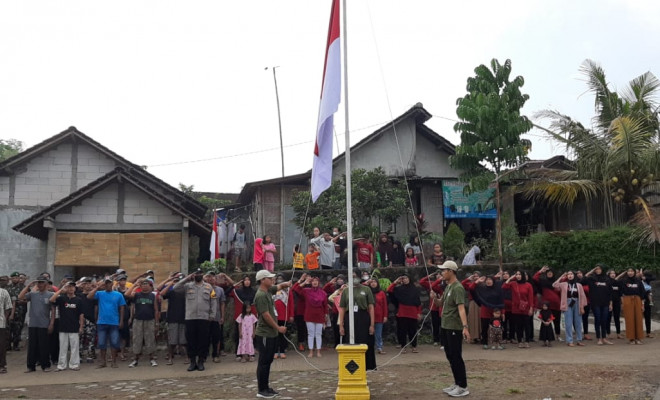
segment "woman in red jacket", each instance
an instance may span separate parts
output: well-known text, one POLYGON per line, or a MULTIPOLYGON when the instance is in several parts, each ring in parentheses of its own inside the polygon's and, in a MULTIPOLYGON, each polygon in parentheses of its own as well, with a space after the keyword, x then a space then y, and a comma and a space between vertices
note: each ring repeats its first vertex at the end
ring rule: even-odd
POLYGON ((529 343, 527 337, 523 344, 523 333, 528 322, 533 314, 534 298, 534 294, 532 286, 525 279, 525 273, 517 270, 515 274, 511 277, 502 285, 502 289, 511 291, 512 297, 511 321, 515 331, 519 348, 529 348, 529 343))
MULTIPOLYGON (((286 326, 287 321, 293 323, 294 317, 293 293, 288 287, 281 290, 277 291, 273 298, 275 308, 277 316, 277 321, 279 326, 286 326)), ((278 338, 278 344, 274 358, 286 359, 286 350, 288 346, 286 339, 282 333, 279 333, 278 338)), ((277 274, 277 285, 283 283, 284 279, 282 274, 277 274)))
POLYGON ((417 335, 418 323, 421 319, 422 315, 422 310, 419 290, 410 280, 406 274, 398 278, 389 286, 387 291, 391 294, 391 298, 398 306, 397 315, 397 333, 399 344, 403 349, 403 353, 406 352, 405 347, 410 339, 413 353, 418 353, 417 346, 417 335))
POLYGON ((303 283, 297 282, 293 287, 293 291, 304 298, 306 306, 304 313, 304 318, 308 333, 308 344, 309 352, 308 357, 313 357, 313 350, 316 341, 317 357, 321 357, 322 339, 322 334, 325 323, 328 310, 327 294, 323 290, 319 283, 319 277, 311 277, 306 279, 303 283))
POLYGON ((560 296, 558 292, 554 289, 553 284, 555 280, 554 273, 548 266, 543 266, 539 271, 535 273, 532 279, 536 282, 541 291, 542 303, 548 302, 548 307, 554 318, 553 320, 555 337, 560 341, 562 341, 560 337, 561 321, 560 296))
MULTIPOLYGON (((419 284, 429 292, 433 291, 437 294, 437 298, 441 298, 444 291, 444 283, 440 272, 436 272, 420 279, 419 284), (429 279, 433 277, 435 277, 434 282, 429 279)), ((432 320, 432 330, 434 346, 437 346, 441 341, 441 336, 440 331, 442 307, 439 307, 430 297, 430 309, 432 320)))
POLYGON ((374 332, 375 346, 379 354, 387 354, 383 350, 383 338, 382 334, 383 330, 383 325, 387 322, 388 312, 387 295, 381 290, 378 280, 372 279, 368 281, 368 283, 374 296, 375 303, 374 310, 374 332))

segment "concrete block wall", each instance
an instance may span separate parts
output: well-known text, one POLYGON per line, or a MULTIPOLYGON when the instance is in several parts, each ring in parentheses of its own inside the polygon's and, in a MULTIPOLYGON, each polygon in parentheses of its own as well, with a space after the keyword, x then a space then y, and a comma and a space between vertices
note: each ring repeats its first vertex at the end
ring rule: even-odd
POLYGON ((30 276, 35 277, 46 270, 46 242, 22 234, 12 230, 11 227, 30 217, 34 212, 33 210, 11 209, 0 209, 0 275, 7 275, 14 271, 19 271, 24 272, 30 276))
POLYGON ((174 213, 166 207, 137 188, 127 184, 125 188, 124 213, 124 223, 152 224, 173 223, 182 223, 184 219, 179 215, 174 213))
POLYGON ((55 217, 57 222, 97 223, 116 223, 118 210, 118 189, 117 184, 112 184, 92 196, 83 200, 81 205, 72 207, 71 212, 66 214, 59 214, 55 217))
POLYGON ((77 161, 78 159, 77 174, 77 188, 81 188, 109 172, 115 168, 116 164, 114 161, 90 146, 82 143, 78 145, 77 161))
POLYGON ((10 178, 8 177, 0 177, 0 205, 8 205, 9 203, 10 182, 10 178))
POLYGON ((47 206, 71 193, 71 172, 72 170, 71 159, 72 144, 65 143, 38 156, 32 159, 27 162, 25 172, 16 174, 15 179, 15 189, 14 204, 18 206, 47 206))

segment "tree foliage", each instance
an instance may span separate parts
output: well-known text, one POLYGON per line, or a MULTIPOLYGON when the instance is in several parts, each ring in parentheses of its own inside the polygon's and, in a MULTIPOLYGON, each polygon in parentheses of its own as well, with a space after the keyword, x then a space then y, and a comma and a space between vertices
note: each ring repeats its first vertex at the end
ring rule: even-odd
POLYGON ((0 161, 5 160, 23 151, 23 142, 15 139, 0 139, 0 161))
POLYGON ((521 92, 525 80, 520 75, 510 80, 511 70, 511 61, 507 60, 501 65, 496 58, 491 63, 491 69, 482 64, 474 70, 475 76, 467 79, 467 94, 458 100, 456 113, 460 120, 454 126, 454 130, 461 135, 461 144, 456 147, 456 154, 450 157, 450 166, 462 171, 460 180, 469 184, 465 187, 469 191, 484 191, 495 178, 495 174, 499 175, 503 169, 516 166, 525 160, 530 147, 530 142, 520 137, 532 128, 532 124, 527 117, 521 115, 520 111, 530 96, 521 92), (494 173, 483 165, 484 162, 493 169, 494 173))
POLYGON ((523 190, 529 197, 542 198, 550 203, 569 206, 579 199, 601 199, 610 225, 628 221, 639 228, 638 235, 648 244, 658 237, 657 210, 649 207, 651 199, 657 195, 660 173, 660 129, 659 106, 656 100, 660 87, 660 81, 652 73, 647 72, 630 81, 621 93, 611 90, 604 71, 598 64, 587 59, 580 68, 589 90, 595 97, 595 115, 592 121, 592 127, 588 128, 568 116, 553 110, 540 111, 536 116, 549 121, 549 126, 541 129, 555 141, 564 145, 575 166, 575 171, 546 171, 541 176, 533 175, 523 190), (612 210, 618 205, 622 210, 623 220, 617 220, 612 210))
POLYGON ((224 199, 218 199, 207 196, 198 192, 194 191, 194 185, 186 185, 182 183, 179 183, 179 190, 192 197, 207 207, 207 211, 205 214, 205 219, 212 219, 212 214, 214 209, 222 208, 224 206, 231 204, 231 201, 224 199))
MULTIPOLYGON (((356 169, 351 172, 353 231, 357 234, 370 236, 379 230, 377 224, 379 220, 388 225, 396 222, 399 217, 406 212, 408 196, 403 180, 389 178, 380 167, 374 170, 356 169)), ((329 231, 332 227, 346 228, 346 207, 345 176, 340 179, 334 181, 329 189, 324 192, 315 203, 311 203, 309 191, 298 191, 293 194, 292 204, 295 214, 294 222, 300 227, 304 227, 305 234, 310 234, 314 227, 318 227, 323 231, 329 231)))

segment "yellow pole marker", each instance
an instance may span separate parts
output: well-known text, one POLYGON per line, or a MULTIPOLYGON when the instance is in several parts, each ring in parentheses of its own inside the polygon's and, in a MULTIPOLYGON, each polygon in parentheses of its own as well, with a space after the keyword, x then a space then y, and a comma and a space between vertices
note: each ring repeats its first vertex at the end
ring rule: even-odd
POLYGON ((365 356, 368 346, 364 344, 354 345, 344 345, 342 344, 335 347, 338 354, 338 385, 335 396, 336 400, 370 400, 370 392, 367 385, 366 368, 366 361, 365 356))

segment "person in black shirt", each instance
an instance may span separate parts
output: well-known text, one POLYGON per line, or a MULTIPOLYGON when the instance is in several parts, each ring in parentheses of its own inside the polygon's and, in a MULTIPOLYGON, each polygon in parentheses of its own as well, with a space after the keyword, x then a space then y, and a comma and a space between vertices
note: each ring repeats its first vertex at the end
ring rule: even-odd
MULTIPOLYGON (((611 332, 611 324, 613 318, 614 322, 616 331, 616 339, 622 339, 620 318, 621 314, 621 284, 616 278, 616 272, 613 270, 608 270, 608 277, 610 284, 611 290, 611 294, 612 310, 609 315, 607 326, 607 330, 608 336, 611 332)), ((614 338, 613 333, 609 338, 614 338)))
POLYGON ((628 268, 621 282, 622 302, 623 311, 626 329, 626 336, 631 344, 642 344, 643 331, 642 326, 644 306, 643 301, 645 297, 645 292, 642 282, 636 276, 636 271, 632 268, 628 268))
POLYGON ((134 360, 128 366, 132 368, 137 366, 139 358, 143 351, 149 355, 151 367, 156 367, 157 363, 155 359, 155 337, 157 330, 160 317, 159 313, 157 297, 153 290, 153 281, 150 279, 140 279, 139 292, 137 290, 137 285, 133 286, 126 295, 128 298, 132 299, 131 312, 129 323, 130 325, 132 321, 132 349, 134 356, 134 360))
POLYGON ((590 271, 586 274, 585 279, 589 287, 589 291, 590 305, 594 315, 594 322, 598 344, 599 345, 607 344, 610 345, 614 344, 607 339, 607 326, 609 318, 609 313, 612 309, 612 292, 610 280, 604 272, 601 264, 597 264, 595 268, 590 271))
POLYGON ((59 357, 56 372, 65 370, 67 366, 67 354, 69 350, 71 354, 68 364, 70 370, 78 371, 80 362, 79 351, 79 336, 82 332, 82 328, 84 324, 84 316, 82 308, 82 301, 79 297, 75 295, 76 287, 75 282, 69 281, 50 298, 50 302, 58 308, 60 317, 59 328, 59 357))
POLYGON ((175 292, 172 287, 183 278, 183 274, 177 273, 165 282, 160 294, 163 299, 167 299, 168 303, 167 314, 166 318, 168 333, 168 358, 166 362, 167 365, 172 365, 174 355, 178 346, 181 354, 186 358, 186 346, 187 342, 185 336, 185 294, 175 292))

